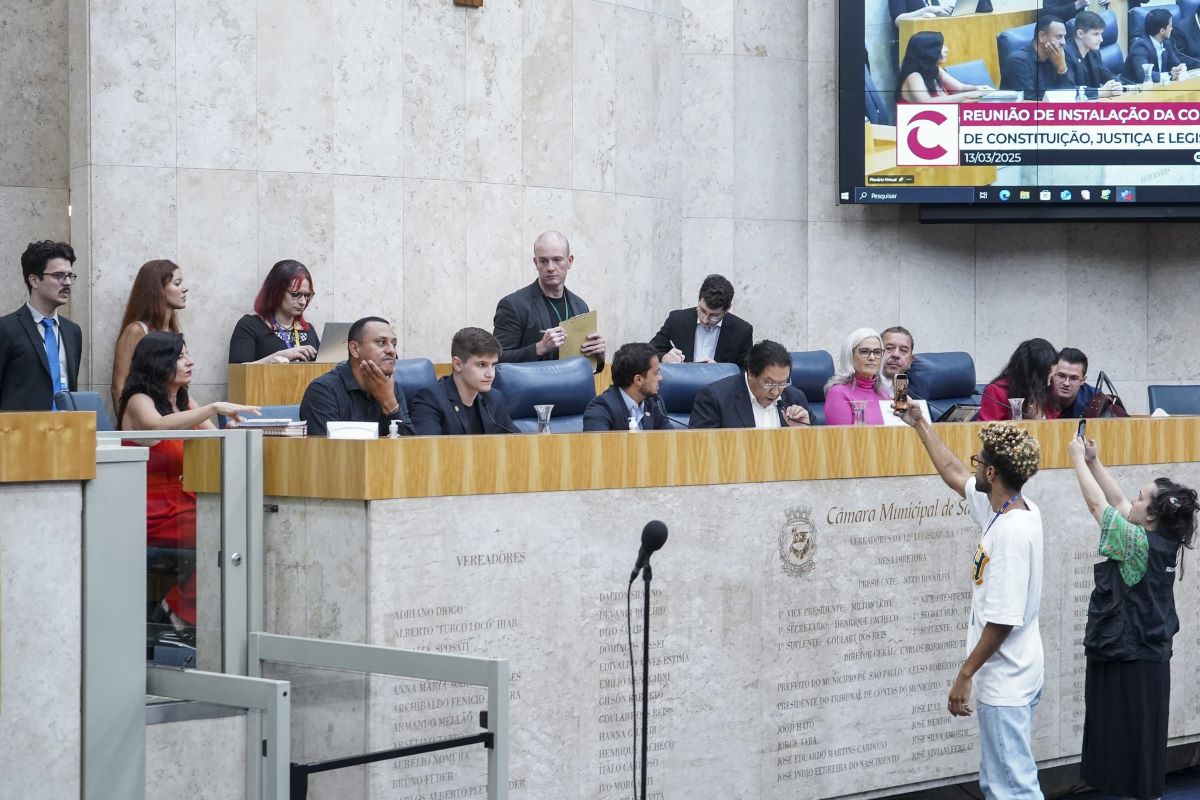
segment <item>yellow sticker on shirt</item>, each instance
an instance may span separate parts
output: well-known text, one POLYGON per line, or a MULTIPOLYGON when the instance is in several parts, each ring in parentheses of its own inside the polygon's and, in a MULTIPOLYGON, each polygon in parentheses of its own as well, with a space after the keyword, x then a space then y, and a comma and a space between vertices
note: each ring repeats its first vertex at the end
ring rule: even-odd
POLYGON ((972 578, 976 585, 982 585, 985 568, 990 559, 980 543, 977 547, 976 553, 973 559, 972 578))

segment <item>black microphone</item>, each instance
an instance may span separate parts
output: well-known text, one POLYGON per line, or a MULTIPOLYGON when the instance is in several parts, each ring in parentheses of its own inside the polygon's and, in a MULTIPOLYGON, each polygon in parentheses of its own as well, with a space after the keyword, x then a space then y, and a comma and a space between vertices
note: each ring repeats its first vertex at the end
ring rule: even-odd
MULTIPOLYGON (((787 406, 785 406, 782 394, 777 400, 775 404, 781 417, 781 427, 789 427, 785 413, 787 406)), ((810 412, 809 421, 801 424, 812 426, 811 410, 810 412)))
POLYGON ((928 399, 922 398, 911 390, 911 383, 907 395, 914 400, 920 400, 924 399, 927 405, 931 411, 930 415, 931 419, 930 421, 937 421, 945 412, 945 410, 941 409, 928 399))
POLYGON ((489 405, 484 399, 482 392, 477 398, 492 424, 504 431, 508 433, 516 434, 520 434, 521 432, 498 422, 493 416, 490 410, 489 405))
POLYGON ((657 406, 664 417, 669 422, 686 429, 692 429, 691 425, 682 421, 670 417, 661 398, 659 395, 655 395, 654 398, 657 406))
POLYGON ((636 579, 643 568, 647 566, 651 555, 665 544, 668 537, 668 530, 664 523, 658 520, 652 520, 643 527, 642 540, 635 566, 631 573, 630 584, 636 579))

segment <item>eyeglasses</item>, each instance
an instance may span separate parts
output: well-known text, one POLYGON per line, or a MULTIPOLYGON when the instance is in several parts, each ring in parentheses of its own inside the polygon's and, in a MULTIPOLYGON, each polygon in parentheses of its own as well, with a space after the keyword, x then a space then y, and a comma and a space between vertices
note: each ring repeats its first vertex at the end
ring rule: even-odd
POLYGON ((790 387, 792 385, 791 380, 780 383, 776 383, 767 381, 760 381, 760 385, 766 390, 783 390, 790 387))
POLYGON ((859 348, 856 352, 861 357, 864 359, 877 359, 881 358, 884 352, 882 349, 859 348))
POLYGON ((315 293, 298 292, 294 291, 287 291, 293 301, 305 300, 306 302, 310 301, 315 297, 315 293))
POLYGON ((1056 372, 1053 377, 1058 380, 1068 383, 1080 383, 1085 379, 1081 376, 1071 375, 1059 372, 1056 372))
POLYGON ((977 455, 973 455, 969 457, 972 468, 977 468, 982 465, 983 466, 988 466, 987 462, 986 462, 977 455))
POLYGON ((42 272, 39 277, 46 279, 52 278, 62 285, 65 285, 69 282, 73 282, 77 280, 79 276, 75 273, 71 272, 60 272, 48 273, 42 272))

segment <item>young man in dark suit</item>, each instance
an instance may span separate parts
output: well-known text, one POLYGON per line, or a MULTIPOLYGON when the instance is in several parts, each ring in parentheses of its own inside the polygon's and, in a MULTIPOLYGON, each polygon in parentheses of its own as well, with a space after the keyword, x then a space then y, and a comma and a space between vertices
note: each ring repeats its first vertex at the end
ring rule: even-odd
POLYGON ((753 329, 750 323, 730 313, 734 292, 732 284, 721 275, 713 274, 706 277, 700 288, 697 306, 671 312, 661 329, 650 342, 664 363, 711 363, 716 362, 743 365, 753 343, 753 329))
POLYGON ((691 428, 768 428, 791 427, 811 424, 806 394, 790 384, 791 356, 781 344, 764 339, 753 346, 747 360, 746 369, 743 373, 719 380, 699 390, 694 401, 690 421, 691 428))
POLYGON ((1137 38, 1130 45, 1124 76, 1132 82, 1141 83, 1145 80, 1144 65, 1151 65, 1152 82, 1159 84, 1163 73, 1169 73, 1172 80, 1178 80, 1181 72, 1185 70, 1200 67, 1200 61, 1180 53, 1172 43, 1173 21, 1170 11, 1159 7, 1147 14, 1145 21, 1145 35, 1137 38))
POLYGON ((1066 58, 1072 82, 1077 87, 1087 87, 1087 97, 1092 99, 1109 97, 1122 94, 1124 89, 1119 77, 1109 70, 1103 63, 1100 53, 1106 24, 1103 18, 1093 12, 1085 10, 1079 12, 1074 19, 1075 29, 1072 41, 1066 45, 1066 58))
MULTIPOLYGON (((534 244, 534 264, 539 276, 533 283, 501 299, 495 312, 493 333, 502 345, 501 362, 525 362, 541 360, 555 360, 560 357, 559 348, 565 343, 566 333, 561 326, 567 319, 587 312, 589 308, 582 298, 566 289, 565 280, 574 260, 567 237, 556 231, 547 231, 539 236, 534 244)), ((605 342, 600 333, 588 337, 581 349, 582 355, 596 357, 599 368, 604 364, 605 342)))
POLYGON ((670 428, 670 422, 658 400, 657 394, 661 379, 659 359, 654 347, 645 343, 628 343, 619 348, 613 358, 611 372, 613 385, 589 402, 584 412, 583 431, 632 431, 670 428))
POLYGON ((23 278, 29 295, 28 302, 12 313, 0 318, 0 411, 40 411, 54 409, 54 395, 62 390, 76 391, 82 348, 82 332, 77 324, 58 314, 58 309, 69 302, 72 286, 77 277, 71 270, 76 257, 70 244, 47 241, 31 242, 21 257, 23 278))
POLYGON ((446 435, 517 433, 500 391, 492 388, 496 366, 501 354, 501 343, 491 334, 479 328, 469 327, 458 331, 453 338, 451 350, 452 373, 440 379, 436 384, 420 388, 414 398, 412 417, 416 435, 446 435))

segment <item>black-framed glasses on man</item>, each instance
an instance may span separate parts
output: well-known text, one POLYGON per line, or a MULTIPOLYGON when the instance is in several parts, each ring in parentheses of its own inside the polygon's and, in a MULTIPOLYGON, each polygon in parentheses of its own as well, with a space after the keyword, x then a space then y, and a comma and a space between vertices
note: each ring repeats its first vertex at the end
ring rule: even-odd
POLYGON ((293 301, 303 300, 307 302, 311 302, 315 295, 315 293, 307 292, 287 291, 293 301))
POLYGON ((987 466, 987 462, 984 461, 980 456, 976 455, 970 455, 970 461, 971 467, 977 469, 980 465, 987 466))
POLYGON ((74 283, 79 277, 76 273, 70 272, 59 272, 47 273, 43 272, 38 276, 44 279, 55 279, 60 285, 65 285, 69 282, 74 283))

